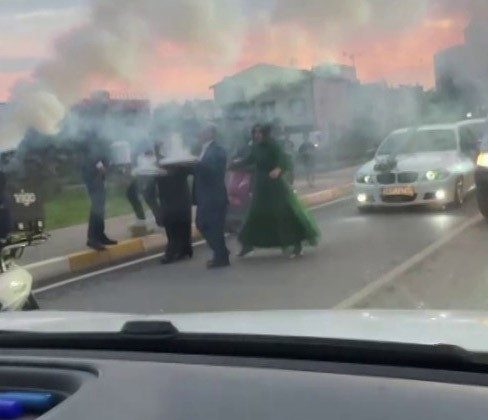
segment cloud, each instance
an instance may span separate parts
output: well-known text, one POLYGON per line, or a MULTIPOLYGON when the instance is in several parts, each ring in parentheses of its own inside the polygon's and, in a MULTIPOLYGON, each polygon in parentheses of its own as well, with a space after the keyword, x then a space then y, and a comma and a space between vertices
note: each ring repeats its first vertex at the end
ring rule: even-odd
POLYGON ((32 70, 38 65, 42 58, 38 57, 32 57, 29 56, 25 57, 0 57, 0 73, 15 73, 19 72, 32 70))
POLYGON ((89 4, 89 0, 0 0, 0 15, 9 14, 34 12, 39 10, 54 9, 61 9, 79 7, 87 7, 89 4))
POLYGON ((467 16, 478 15, 488 4, 486 0, 100 0, 94 2, 97 6, 90 15, 87 0, 0 0, 0 57, 13 58, 18 56, 8 45, 19 45, 19 61, 5 62, 4 68, 27 65, 29 60, 22 62, 22 56, 46 54, 52 38, 58 38, 61 32, 68 31, 51 49, 53 55, 36 73, 50 89, 70 102, 98 83, 100 87, 129 83, 143 87, 153 96, 164 98, 176 95, 206 94, 209 85, 225 75, 258 62, 268 61, 275 64, 290 65, 291 61, 299 66, 308 67, 329 60, 350 62, 343 52, 356 54, 360 75, 368 80, 383 78, 396 82, 413 80, 432 85, 432 56, 436 50, 461 41, 467 16), (73 86, 66 94, 64 85, 73 86), (95 26, 87 24, 90 17, 95 26))

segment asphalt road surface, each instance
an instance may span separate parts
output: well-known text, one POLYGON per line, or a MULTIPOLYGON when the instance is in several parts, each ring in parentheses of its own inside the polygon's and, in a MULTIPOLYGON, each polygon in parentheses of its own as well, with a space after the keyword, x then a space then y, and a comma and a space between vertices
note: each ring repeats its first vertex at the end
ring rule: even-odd
MULTIPOLYGON (((419 271, 413 260, 429 261, 432 257, 428 251, 435 251, 436 244, 445 241, 449 247, 465 234, 463 225, 471 223, 467 230, 473 229, 477 234, 477 241, 488 241, 488 229, 480 222, 475 200, 470 198, 463 208, 444 212, 420 208, 380 211, 369 214, 359 214, 352 199, 344 199, 313 211, 323 234, 319 247, 307 249, 303 257, 296 260, 288 260, 278 251, 258 251, 244 259, 233 258, 232 268, 208 271, 204 265, 210 254, 205 245, 197 245, 194 259, 169 266, 161 266, 157 259, 147 260, 52 288, 36 294, 42 308, 47 309, 147 313, 295 309, 323 309, 335 307, 381 279, 395 280, 412 275, 409 269, 414 270, 416 280, 425 276, 436 277, 442 274, 432 275, 429 264, 419 271), (459 236, 449 237, 457 228, 463 231, 459 236)), ((366 306, 392 307, 427 307, 418 289, 415 300, 407 293, 399 294, 389 283, 383 285, 370 296, 366 306), (385 294, 385 290, 390 290, 391 295, 385 294)), ((437 285, 429 283, 429 293, 439 293, 447 298, 453 293, 459 293, 458 289, 450 290, 441 282, 437 285)), ((239 250, 235 239, 229 239, 229 245, 234 254, 239 250)), ((461 264, 457 259, 447 264, 461 264)), ((487 260, 484 272, 488 272, 487 260)))

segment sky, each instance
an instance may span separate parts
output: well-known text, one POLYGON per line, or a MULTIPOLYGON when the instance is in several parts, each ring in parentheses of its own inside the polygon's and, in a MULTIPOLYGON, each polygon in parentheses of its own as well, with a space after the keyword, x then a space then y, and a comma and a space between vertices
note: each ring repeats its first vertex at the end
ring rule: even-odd
MULTIPOLYGON (((419 83, 428 88, 434 86, 433 55, 441 49, 463 42, 463 31, 473 13, 484 0, 208 0, 208 9, 203 6, 207 0, 198 0, 198 7, 187 8, 191 13, 184 14, 172 3, 176 1, 191 4, 192 0, 159 0, 161 11, 164 15, 166 2, 173 20, 180 18, 185 25, 173 26, 171 19, 160 21, 169 27, 152 35, 156 38, 145 56, 140 58, 130 78, 111 77, 94 75, 83 89, 108 88, 117 92, 133 92, 160 100, 211 96, 209 86, 234 72, 262 62, 308 68, 326 62, 356 63, 360 79, 364 81, 384 80, 393 85, 419 83), (221 1, 235 1, 238 7, 223 11, 211 9, 222 5, 221 1), (211 28, 198 29, 203 22, 219 28, 218 33, 211 28), (195 19, 196 12, 213 18, 195 19)), ((57 46, 74 31, 90 21, 91 0, 0 0, 0 100, 8 100, 12 89, 21 81, 30 79, 46 61, 58 53, 57 46)), ((101 4, 118 2, 123 6, 124 0, 95 0, 101 4)))

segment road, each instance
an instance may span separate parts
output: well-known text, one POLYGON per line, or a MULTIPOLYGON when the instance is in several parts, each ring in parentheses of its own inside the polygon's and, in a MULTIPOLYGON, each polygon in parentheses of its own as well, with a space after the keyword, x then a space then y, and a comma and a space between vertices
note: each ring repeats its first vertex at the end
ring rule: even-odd
MULTIPOLYGON (((307 249, 303 258, 288 261, 277 251, 256 251, 254 255, 243 259, 234 258, 232 268, 209 272, 204 266, 210 254, 204 245, 197 245, 194 260, 162 267, 156 258, 107 272, 37 293, 37 297, 43 309, 125 312, 144 313, 292 309, 322 309, 334 307, 390 273, 395 273, 399 266, 406 269, 398 273, 398 277, 407 277, 412 274, 407 269, 418 270, 415 266, 409 267, 409 261, 416 258, 468 221, 472 223, 479 218, 475 200, 471 198, 463 208, 444 212, 419 208, 381 211, 370 214, 359 214, 352 199, 344 199, 313 211, 324 236, 318 248, 307 249)), ((385 284, 365 301, 365 306, 391 307, 385 290, 391 290, 391 284, 385 284)), ((393 290, 392 302, 406 308, 420 307, 421 297, 405 299, 404 293, 393 290)), ((436 288, 435 282, 428 291, 448 296, 451 291, 443 286, 436 288)), ((481 240, 488 238, 488 229, 481 229, 479 223, 473 226, 481 240)), ((239 250, 236 241, 232 239, 228 242, 234 254, 239 250)), ((459 240, 457 236, 447 241, 449 246, 459 240)), ((423 272, 417 272, 415 278, 422 278, 423 272)), ((429 274, 430 267, 422 269, 429 274)), ((426 254, 424 260, 429 260, 430 256, 426 254)), ((484 272, 488 272, 488 264, 484 272)))

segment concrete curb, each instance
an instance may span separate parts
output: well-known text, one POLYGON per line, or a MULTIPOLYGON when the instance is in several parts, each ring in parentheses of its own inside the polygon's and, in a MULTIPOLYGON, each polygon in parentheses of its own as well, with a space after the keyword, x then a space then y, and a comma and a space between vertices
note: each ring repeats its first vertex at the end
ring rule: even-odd
MULTIPOLYGON (((34 278, 34 282, 38 282, 56 277, 73 273, 77 273, 118 263, 127 259, 160 250, 166 245, 167 240, 163 234, 152 234, 144 237, 125 240, 103 252, 98 252, 90 250, 86 250, 76 253, 24 266, 24 268, 30 272, 34 278)), ((300 197, 304 204, 308 207, 313 207, 326 204, 351 194, 352 190, 353 184, 349 184, 338 187, 305 195, 300 197)), ((192 236, 194 241, 202 239, 200 232, 193 226, 192 236)))

